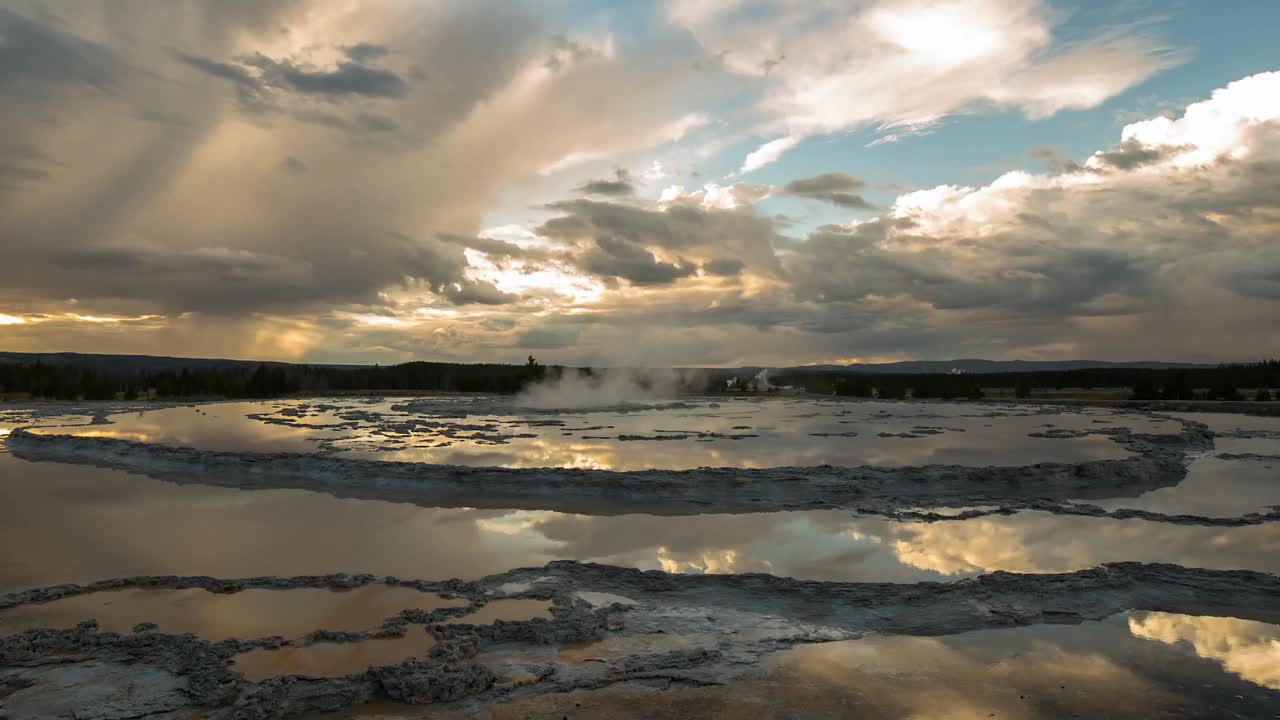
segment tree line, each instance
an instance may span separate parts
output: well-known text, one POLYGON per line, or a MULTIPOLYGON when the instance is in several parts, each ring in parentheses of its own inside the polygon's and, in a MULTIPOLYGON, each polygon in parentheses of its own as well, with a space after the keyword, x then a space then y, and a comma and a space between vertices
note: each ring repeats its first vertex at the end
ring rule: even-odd
POLYGON ((1229 364, 1206 368, 1170 369, 1119 368, 1113 367, 1050 371, 973 374, 886 374, 796 370, 777 373, 777 384, 791 384, 814 393, 866 397, 899 398, 980 399, 986 391, 998 389, 1012 390, 1015 397, 1028 399, 1038 390, 1123 388, 1131 391, 1130 398, 1138 400, 1275 400, 1274 392, 1280 385, 1280 360, 1271 359, 1253 363, 1229 364))
POLYGON ((328 392, 448 392, 513 393, 542 377, 546 369, 531 356, 526 364, 467 364, 416 362, 387 366, 349 367, 240 363, 223 366, 154 370, 135 370, 37 362, 0 364, 0 395, 20 395, 59 400, 100 400, 154 398, 229 398, 264 399, 296 394, 322 394, 328 392))
MULTIPOLYGON (((531 355, 525 364, 471 364, 414 362, 385 366, 326 366, 245 363, 158 370, 147 370, 63 363, 29 362, 0 363, 0 396, 19 395, 58 400, 98 400, 156 398, 232 398, 259 399, 298 394, 355 393, 470 392, 500 394, 515 393, 536 381, 571 369, 539 364, 531 355)), ((825 395, 890 398, 981 399, 989 390, 1011 390, 1016 398, 1032 397, 1037 390, 1127 388, 1134 400, 1211 400, 1271 399, 1280 382, 1280 359, 1259 362, 1187 369, 1096 368, 1056 371, 978 374, 888 374, 796 369, 772 371, 770 383, 825 395)), ((737 388, 747 387, 756 369, 702 371, 700 381, 686 382, 684 391, 711 394, 731 392, 728 380, 738 376, 737 388)), ((588 375, 600 371, 580 367, 572 371, 588 375)))

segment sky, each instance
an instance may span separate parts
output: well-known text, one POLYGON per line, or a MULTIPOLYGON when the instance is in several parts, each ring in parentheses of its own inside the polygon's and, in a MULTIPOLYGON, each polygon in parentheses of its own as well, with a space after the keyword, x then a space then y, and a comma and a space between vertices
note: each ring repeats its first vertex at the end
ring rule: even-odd
POLYGON ((683 366, 783 365, 953 358, 1238 361, 1280 356, 1280 56, 1274 49, 1280 6, 1275 0, 1062 2, 1043 0, 163 0, 0 0, 0 348, 383 364, 410 360, 522 362, 527 355, 556 364, 683 366))

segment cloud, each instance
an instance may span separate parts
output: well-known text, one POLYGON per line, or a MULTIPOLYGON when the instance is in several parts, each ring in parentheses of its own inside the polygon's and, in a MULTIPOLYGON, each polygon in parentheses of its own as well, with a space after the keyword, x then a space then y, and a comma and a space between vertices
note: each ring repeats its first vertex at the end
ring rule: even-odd
POLYGON ((747 174, 777 161, 786 152, 799 144, 803 137, 795 135, 778 138, 765 143, 746 156, 739 172, 743 174, 747 174))
POLYGON ((589 272, 600 276, 623 278, 636 285, 653 285, 668 284, 696 273, 697 267, 682 260, 674 262, 665 262, 658 259, 654 253, 628 241, 607 236, 602 236, 595 239, 595 249, 588 252, 580 259, 580 267, 589 272))
POLYGON ((1165 46, 1140 23, 1105 27, 1068 43, 1055 36, 1057 16, 1047 2, 1036 0, 991 0, 931 2, 927 0, 885 0, 862 4, 821 3, 787 0, 767 5, 740 2, 699 5, 683 0, 669 0, 668 17, 673 24, 690 32, 709 54, 720 56, 727 72, 756 79, 766 89, 759 106, 768 124, 783 134, 750 154, 740 170, 745 174, 775 161, 803 136, 878 127, 899 136, 934 125, 946 117, 994 106, 1017 109, 1036 119, 1064 110, 1091 108, 1160 71, 1185 61, 1185 54, 1165 46))
POLYGON ((1130 138, 1125 140, 1113 149, 1095 153, 1091 158, 1095 167, 1100 165, 1119 170, 1133 170, 1140 167, 1157 163, 1178 153, 1181 148, 1166 146, 1148 146, 1136 139, 1130 138))
POLYGON ((1272 689, 1280 689, 1280 631, 1272 624, 1226 617, 1196 616, 1159 612, 1136 613, 1129 618, 1129 629, 1135 636, 1170 644, 1188 643, 1198 656, 1219 662, 1229 671, 1253 683, 1272 689))
POLYGON ((25 98, 30 101, 48 100, 63 91, 84 87, 106 92, 121 69, 118 57, 105 47, 30 19, 8 9, 0 8, 0 90, 0 97, 25 98))
MULTIPOLYGON (((651 264, 652 248, 667 254, 681 255, 691 260, 733 257, 762 275, 777 275, 782 269, 776 252, 780 237, 772 220, 755 215, 748 207, 725 209, 703 207, 699 197, 689 202, 671 202, 656 209, 589 200, 578 200, 555 203, 548 207, 561 213, 536 229, 539 235, 568 247, 585 247, 593 273, 615 266, 615 261, 600 257, 600 244, 618 250, 614 257, 623 256, 651 264)), ((693 265, 665 263, 668 267, 650 272, 674 278, 685 277, 694 271, 693 265)))
POLYGON ((304 67, 287 60, 276 60, 259 53, 242 59, 241 63, 261 70, 260 80, 266 85, 285 88, 300 93, 333 96, 362 96, 372 98, 400 98, 409 92, 409 83, 392 71, 373 67, 353 61, 341 61, 331 70, 304 67))
POLYGON ((830 172, 811 177, 790 181, 783 188, 783 192, 791 195, 825 201, 846 209, 875 209, 857 191, 865 187, 865 182, 846 173, 830 172))
POLYGON ((444 285, 442 292, 450 301, 457 305, 477 304, 482 305, 502 305, 514 302, 519 298, 514 294, 502 292, 490 283, 471 281, 468 282, 452 283, 444 285))
POLYGON ((306 172, 308 168, 304 161, 292 156, 288 156, 281 161, 281 168, 289 173, 298 174, 306 172))
POLYGON ((388 47, 367 42, 360 42, 346 47, 344 51, 348 58, 357 63, 365 63, 369 61, 379 59, 391 53, 388 47))
POLYGON ((516 346, 533 350, 560 349, 572 347, 577 342, 581 332, 581 328, 575 327, 565 327, 545 326, 543 327, 534 327, 522 333, 516 341, 516 346))
MULTIPOLYGON (((707 360, 718 356, 764 358, 757 348, 790 338, 810 352, 842 356, 893 353, 939 356, 969 353, 1013 357, 1220 357, 1183 342, 1189 327, 1198 338, 1215 337, 1236 356, 1267 352, 1268 334, 1250 341, 1248 328, 1266 323, 1280 285, 1280 260, 1264 244, 1280 227, 1280 181, 1275 173, 1280 152, 1280 111, 1269 116, 1235 92, 1187 108, 1189 116, 1215 119, 1198 133, 1217 149, 1212 162, 1190 165, 1184 161, 1203 152, 1179 129, 1187 118, 1172 119, 1167 142, 1142 162, 1070 164, 1055 150, 1034 153, 1060 164, 1050 175, 1013 171, 982 187, 941 186, 903 194, 876 217, 855 223, 823 227, 795 240, 744 204, 727 211, 706 207, 679 188, 670 189, 658 209, 584 201, 553 204, 562 214, 543 224, 540 234, 571 246, 602 234, 627 240, 633 247, 699 262, 708 281, 720 270, 771 277, 771 284, 731 290, 693 285, 656 286, 644 303, 607 300, 571 322, 584 326, 579 347, 608 344, 606 326, 682 338, 671 350, 707 360), (725 238, 744 237, 720 224, 732 221, 761 228, 758 242, 727 253, 725 238), (765 257, 781 264, 771 275, 765 257), (1224 134, 1239 144, 1220 143, 1224 134)), ((780 189, 818 195, 860 187, 856 179, 836 174, 798 179, 780 189)), ((1272 83, 1250 79, 1231 86, 1250 88, 1252 98, 1270 98, 1272 83)))
POLYGON ((736 276, 742 273, 745 268, 745 263, 741 260, 734 258, 713 258, 703 263, 702 268, 705 273, 712 275, 724 277, 729 277, 736 276))
POLYGON ((1280 259, 1269 243, 1280 231, 1280 75, 1265 72, 1233 82, 1179 113, 1128 124, 1111 145, 1077 163, 1059 151, 1033 150, 1048 172, 1011 171, 986 184, 943 184, 902 193, 879 209, 867 207, 858 178, 835 172, 754 183, 725 181, 681 185, 727 161, 719 153, 752 137, 771 141, 751 162, 761 168, 805 137, 862 128, 904 137, 958 113, 1001 107, 1029 116, 1092 104, 1176 61, 1146 24, 1075 33, 1069 44, 1053 13, 1038 2, 917 3, 885 0, 855 6, 802 2, 684 4, 672 21, 619 43, 609 22, 568 37, 569 19, 534 2, 387 4, 372 9, 310 0, 246 3, 65 5, 0 10, 0 248, 0 314, 8 316, 150 318, 129 323, 38 322, 3 325, 0 340, 8 346, 90 350, 182 348, 331 359, 521 359, 525 341, 547 362, 611 362, 620 348, 642 347, 640 360, 657 364, 795 363, 846 357, 950 356, 1234 359, 1272 352, 1280 259), (816 228, 772 214, 766 197, 804 197, 858 211, 858 221, 816 228), (716 66, 692 71, 695 60, 715 56, 716 66), (616 166, 652 170, 609 177, 616 166), (288 341, 251 340, 279 331, 288 341))
MULTIPOLYGON (((497 242, 449 243, 440 236, 475 237, 501 191, 569 153, 647 142, 673 123, 688 128, 689 110, 660 91, 647 95, 640 110, 629 105, 629 85, 665 72, 660 64, 613 65, 606 56, 550 73, 542 66, 549 47, 540 9, 531 4, 388 6, 369 13, 307 0, 275 0, 204 8, 176 3, 147 8, 117 3, 89 13, 68 5, 34 16, 0 10, 1 54, 23 51, 0 65, 0 93, 41 90, 42 101, 0 104, 0 212, 6 219, 4 249, 15 264, 0 270, 4 310, 58 309, 74 298, 100 315, 110 310, 210 316, 299 313, 310 318, 330 310, 476 308, 524 302, 529 279, 557 277, 544 252, 503 248, 511 274, 478 278, 467 248, 499 249, 497 242)), ((533 289, 529 302, 548 303, 555 290, 533 289)), ((563 287, 594 286, 594 280, 573 276, 563 287)))
POLYGON ((1039 145, 1032 148, 1028 153, 1028 157, 1045 161, 1049 170, 1054 173, 1069 172, 1076 172, 1082 170, 1083 166, 1066 156, 1061 149, 1048 145, 1039 145))
POLYGON ((178 51, 173 54, 180 61, 202 72, 212 76, 230 81, 237 84, 258 89, 258 78, 242 65, 226 63, 178 51))
POLYGON ((629 172, 624 169, 617 169, 615 173, 615 179, 599 179, 589 181, 578 187, 579 192, 590 195, 613 196, 623 196, 635 194, 636 188, 629 172))

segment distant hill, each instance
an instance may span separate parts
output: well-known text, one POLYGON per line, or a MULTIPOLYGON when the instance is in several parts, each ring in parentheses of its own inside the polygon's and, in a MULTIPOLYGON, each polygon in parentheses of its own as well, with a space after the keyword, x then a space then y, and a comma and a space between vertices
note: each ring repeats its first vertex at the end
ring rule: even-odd
MULTIPOLYGON (((958 371, 976 374, 1059 371, 1099 368, 1170 369, 1212 368, 1217 365, 1149 361, 1121 362, 1082 360, 1054 361, 958 359, 954 360, 930 360, 840 365, 816 365, 769 369, 786 371, 875 373, 886 374, 931 374, 958 371)), ((116 372, 144 372, 187 369, 206 369, 256 367, 260 365, 289 367, 298 364, 286 362, 140 355, 124 355, 68 352, 32 353, 0 351, 0 363, 29 363, 38 361, 47 365, 91 368, 116 372)), ((372 367, 367 365, 302 363, 313 367, 344 368, 372 367)), ((760 367, 741 367, 735 371, 755 373, 766 368, 760 367)))
POLYGON ((1046 361, 1017 360, 1003 361, 977 359, 931 360, 883 363, 864 363, 845 365, 819 365, 794 367, 787 370, 827 372, 849 372, 891 374, 928 374, 960 371, 966 373, 981 374, 1020 372, 1049 372, 1099 368, 1178 369, 1213 368, 1217 365, 1150 361, 1127 362, 1082 360, 1046 361))

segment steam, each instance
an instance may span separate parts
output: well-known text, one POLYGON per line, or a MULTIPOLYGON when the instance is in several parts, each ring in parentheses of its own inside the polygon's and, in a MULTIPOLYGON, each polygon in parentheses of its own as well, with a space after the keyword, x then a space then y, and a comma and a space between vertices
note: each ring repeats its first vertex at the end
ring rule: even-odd
POLYGON ((567 369, 555 377, 550 377, 529 386, 514 398, 515 407, 542 410, 570 410, 642 407, 674 399, 683 394, 702 391, 702 371, 667 369, 621 369, 581 370, 567 369))
POLYGON ((767 392, 774 387, 769 380, 769 372, 768 368, 761 371, 753 378, 752 383, 756 391, 761 392, 767 392))

